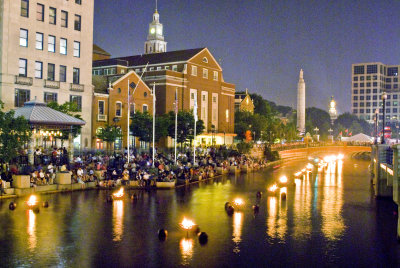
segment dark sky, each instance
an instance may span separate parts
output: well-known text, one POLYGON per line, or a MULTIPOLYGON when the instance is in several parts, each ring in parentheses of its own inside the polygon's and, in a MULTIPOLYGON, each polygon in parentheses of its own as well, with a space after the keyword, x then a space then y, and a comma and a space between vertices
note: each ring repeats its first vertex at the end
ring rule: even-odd
MULTIPOLYGON (((272 1, 256 0, 159 0, 160 20, 163 24, 168 51, 202 47, 208 47, 216 59, 221 59, 225 81, 236 84, 236 91, 247 89, 281 105, 296 106, 296 95, 299 70, 303 67, 307 93, 306 100, 307 107, 315 106, 326 110, 332 94, 337 101, 339 114, 350 110, 351 63, 380 61, 386 64, 400 64, 400 51, 397 46, 400 42, 400 1, 388 1, 320 0, 294 1, 278 0, 272 1)), ((154 0, 95 0, 94 42, 112 54, 113 57, 134 55, 144 53, 144 44, 155 7, 154 0)))

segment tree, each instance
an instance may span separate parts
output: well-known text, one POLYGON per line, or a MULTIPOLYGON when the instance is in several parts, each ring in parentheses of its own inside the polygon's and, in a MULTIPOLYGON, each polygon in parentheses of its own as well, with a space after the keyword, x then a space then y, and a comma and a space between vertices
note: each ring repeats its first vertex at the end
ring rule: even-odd
MULTIPOLYGON (((15 111, 3 112, 1 109, 0 114, 0 159, 6 163, 9 163, 10 161, 18 156, 18 152, 22 149, 23 145, 29 142, 31 135, 31 131, 28 122, 24 117, 20 116, 16 118, 14 117, 15 111)), ((0 102, 0 108, 3 109, 3 103, 0 102)))
POLYGON ((107 142, 107 148, 109 151, 109 145, 113 144, 118 138, 122 138, 122 134, 121 129, 115 126, 111 126, 107 124, 105 127, 100 129, 99 131, 100 132, 96 134, 97 138, 98 138, 106 142, 107 142))
MULTIPOLYGON (((194 128, 194 117, 192 112, 186 111, 179 111, 178 114, 177 138, 177 142, 181 144, 181 148, 184 142, 193 140, 194 128)), ((172 110, 168 114, 169 119, 168 136, 175 138, 175 114, 172 110)), ((202 120, 198 120, 196 124, 196 134, 199 135, 204 132, 204 123, 202 120)))
POLYGON ((153 141, 152 140, 152 131, 153 125, 152 123, 153 119, 151 115, 147 112, 142 113, 142 112, 137 111, 135 114, 131 115, 131 119, 130 130, 132 131, 132 135, 138 137, 140 141, 147 142, 153 141))
POLYGON ((373 125, 369 124, 366 120, 360 119, 356 116, 352 114, 348 113, 345 113, 338 116, 334 123, 334 130, 336 134, 339 134, 341 131, 343 135, 344 134, 346 129, 348 130, 348 133, 351 132, 354 134, 363 133, 367 133, 365 134, 370 135, 373 131, 373 125))
MULTIPOLYGON (((56 102, 51 102, 47 104, 47 106, 53 109, 63 113, 81 120, 83 120, 80 114, 76 114, 81 111, 79 110, 77 104, 73 102, 65 102, 65 103, 61 105, 56 102)), ((72 126, 71 131, 63 131, 63 135, 59 138, 62 140, 68 140, 69 138, 69 134, 72 130, 72 134, 73 138, 75 138, 79 135, 81 134, 82 125, 77 125, 79 126, 72 126)))

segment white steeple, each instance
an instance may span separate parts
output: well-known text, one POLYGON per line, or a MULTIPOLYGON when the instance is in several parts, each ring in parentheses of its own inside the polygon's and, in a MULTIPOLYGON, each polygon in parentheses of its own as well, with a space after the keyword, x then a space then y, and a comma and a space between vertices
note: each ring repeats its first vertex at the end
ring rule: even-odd
POLYGON ((164 40, 163 30, 163 26, 159 21, 159 15, 157 7, 157 0, 156 1, 156 7, 155 11, 153 15, 153 20, 149 25, 149 31, 148 35, 147 40, 145 43, 145 54, 156 53, 166 52, 167 41, 166 43, 164 40))
POLYGON ((305 84, 303 76, 303 70, 301 69, 300 71, 297 91, 297 128, 300 133, 301 134, 305 134, 305 84))

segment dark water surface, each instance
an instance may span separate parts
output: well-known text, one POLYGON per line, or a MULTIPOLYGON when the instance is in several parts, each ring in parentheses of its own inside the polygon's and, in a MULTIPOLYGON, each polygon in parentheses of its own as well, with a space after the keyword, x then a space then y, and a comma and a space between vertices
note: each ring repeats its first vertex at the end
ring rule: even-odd
POLYGON ((134 204, 126 194, 125 200, 105 203, 107 191, 91 191, 39 196, 40 200, 49 200, 50 208, 42 208, 37 215, 25 208, 25 199, 16 199, 18 206, 15 211, 9 211, 8 204, 11 200, 5 200, 0 203, 0 266, 9 267, 31 266, 40 267, 171 267, 182 266, 205 267, 250 267, 283 266, 318 267, 328 266, 341 267, 395 267, 400 265, 400 246, 396 240, 397 217, 393 212, 397 209, 393 202, 386 200, 375 200, 372 194, 367 162, 346 159, 323 173, 314 172, 312 176, 296 181, 298 186, 287 186, 287 201, 266 194, 267 188, 282 175, 287 175, 292 182, 294 173, 305 167, 307 161, 287 162, 277 169, 221 178, 184 189, 144 192, 136 191, 140 197, 134 204), (188 237, 178 224, 184 216, 194 220, 210 237, 206 246, 201 246, 196 236, 190 233, 188 237), (228 217, 224 209, 224 203, 237 197, 242 197, 246 202, 242 210, 228 217), (255 216, 250 207, 257 202, 256 191, 263 191, 259 214, 255 216), (167 240, 163 242, 158 241, 157 232, 158 228, 166 228, 169 232, 167 240))

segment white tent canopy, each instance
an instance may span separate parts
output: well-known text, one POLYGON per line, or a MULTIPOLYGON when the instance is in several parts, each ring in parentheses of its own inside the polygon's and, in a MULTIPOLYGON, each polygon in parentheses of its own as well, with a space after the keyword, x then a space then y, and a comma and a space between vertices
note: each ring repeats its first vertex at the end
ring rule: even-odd
POLYGON ((342 137, 342 141, 351 142, 372 142, 373 140, 373 138, 369 136, 362 133, 360 133, 350 137, 342 137))

